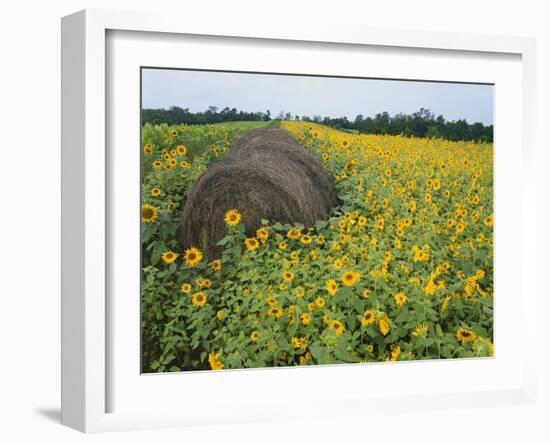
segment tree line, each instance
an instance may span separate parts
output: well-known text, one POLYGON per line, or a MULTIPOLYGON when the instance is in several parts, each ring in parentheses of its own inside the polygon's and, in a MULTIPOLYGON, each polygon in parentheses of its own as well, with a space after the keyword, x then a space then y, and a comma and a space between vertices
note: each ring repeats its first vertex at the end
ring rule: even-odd
POLYGON ((188 125, 209 124, 237 121, 256 121, 291 120, 320 123, 336 129, 366 134, 384 134, 434 138, 443 138, 455 141, 461 140, 468 141, 493 142, 493 125, 485 125, 479 122, 471 124, 464 119, 453 121, 446 121, 442 114, 436 117, 430 110, 422 108, 417 112, 410 114, 399 113, 392 116, 387 112, 378 113, 373 117, 365 117, 359 114, 352 121, 346 117, 333 118, 316 115, 312 117, 293 115, 288 112, 281 112, 275 116, 271 115, 270 111, 262 112, 247 112, 227 107, 220 110, 214 106, 210 106, 205 112, 190 112, 188 108, 174 107, 167 109, 142 109, 142 123, 159 124, 165 123, 172 125, 184 123, 188 125))

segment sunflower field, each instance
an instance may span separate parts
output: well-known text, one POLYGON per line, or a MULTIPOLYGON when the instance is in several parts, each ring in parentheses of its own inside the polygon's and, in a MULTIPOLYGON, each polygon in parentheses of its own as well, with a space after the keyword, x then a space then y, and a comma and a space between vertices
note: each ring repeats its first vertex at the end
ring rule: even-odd
POLYGON ((493 144, 381 135, 364 135, 342 132, 317 124, 294 121, 274 121, 194 126, 145 125, 142 129, 142 277, 141 286, 142 372, 223 369, 493 356, 493 144), (270 125, 286 129, 307 150, 321 160, 336 184, 340 202, 329 219, 317 221, 314 227, 274 224, 266 219, 254 235, 247 236, 237 207, 224 215, 228 235, 219 243, 224 249, 221 258, 209 262, 198 246, 182 251, 175 238, 187 191, 212 162, 226 154, 233 141, 249 129, 270 125))

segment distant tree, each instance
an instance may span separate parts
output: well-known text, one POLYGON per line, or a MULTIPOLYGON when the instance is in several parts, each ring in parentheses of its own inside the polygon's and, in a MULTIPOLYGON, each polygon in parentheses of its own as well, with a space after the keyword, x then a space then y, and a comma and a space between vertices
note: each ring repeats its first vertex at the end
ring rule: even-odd
POLYGON ((436 125, 433 125, 429 126, 426 136, 428 138, 440 138, 440 135, 438 127, 436 125))
MULTIPOLYGON (((442 115, 435 116, 429 109, 421 108, 416 112, 409 114, 398 113, 392 116, 387 112, 381 112, 372 117, 359 114, 351 121, 345 116, 336 118, 318 115, 312 117, 293 115, 289 112, 280 111, 276 118, 299 121, 320 123, 337 129, 368 134, 378 134, 399 135, 421 137, 439 137, 451 140, 475 140, 483 142, 493 142, 493 133, 494 129, 492 125, 486 126, 480 122, 469 124, 466 120, 446 121, 442 115)), ((210 106, 203 112, 190 112, 188 108, 174 106, 167 109, 142 109, 142 123, 159 124, 165 123, 173 125, 183 123, 191 125, 198 124, 207 124, 234 121, 269 121, 273 118, 270 110, 263 112, 251 112, 239 111, 235 108, 224 107, 220 112, 217 106, 210 106)))

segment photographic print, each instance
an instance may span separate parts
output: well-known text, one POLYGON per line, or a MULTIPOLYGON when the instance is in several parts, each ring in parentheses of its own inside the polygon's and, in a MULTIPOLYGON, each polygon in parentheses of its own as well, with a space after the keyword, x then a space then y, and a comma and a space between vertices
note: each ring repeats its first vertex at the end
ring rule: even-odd
POLYGON ((142 373, 322 365, 488 357, 493 357, 493 84, 482 84, 154 68, 141 68, 141 360, 142 373))

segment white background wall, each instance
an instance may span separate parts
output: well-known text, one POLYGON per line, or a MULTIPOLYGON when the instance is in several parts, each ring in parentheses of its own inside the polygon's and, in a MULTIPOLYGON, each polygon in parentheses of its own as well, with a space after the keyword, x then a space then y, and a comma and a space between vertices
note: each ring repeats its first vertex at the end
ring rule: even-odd
MULTIPOLYGON (((233 16, 244 16, 251 20, 283 21, 289 19, 317 22, 319 26, 345 23, 382 28, 396 28, 532 36, 538 38, 538 139, 540 154, 538 161, 539 193, 549 190, 547 126, 549 121, 550 41, 549 14, 542 2, 527 0, 513 2, 468 0, 457 2, 396 0, 380 2, 341 0, 337 2, 282 0, 271 2, 236 0, 207 0, 203 2, 123 0, 60 0, 54 1, 14 0, 3 3, 0 18, 0 145, 2 159, 0 181, 0 439, 6 441, 33 440, 83 440, 85 436, 59 425, 60 291, 60 17, 84 8, 104 8, 128 10, 153 10, 179 16, 183 26, 198 14, 217 15, 231 21, 233 16)), ((545 422, 550 414, 550 391, 548 379, 540 377, 541 405, 462 410, 370 416, 364 419, 339 419, 321 422, 290 422, 224 427, 93 435, 93 440, 112 441, 163 439, 168 440, 333 440, 366 440, 373 438, 416 440, 548 440, 550 432, 545 422)), ((545 283, 546 266, 542 251, 548 249, 548 198, 539 196, 539 293, 542 299, 536 309, 540 312, 538 361, 542 372, 550 372, 548 349, 549 331, 545 324, 549 305, 545 283)), ((515 325, 521 334, 521 324, 515 325)))

